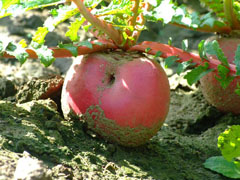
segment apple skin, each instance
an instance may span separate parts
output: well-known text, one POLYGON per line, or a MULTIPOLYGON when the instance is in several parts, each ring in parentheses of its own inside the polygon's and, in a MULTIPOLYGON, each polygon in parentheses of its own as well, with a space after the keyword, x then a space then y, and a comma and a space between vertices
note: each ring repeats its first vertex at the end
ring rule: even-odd
POLYGON ((138 53, 120 52, 98 53, 90 54, 76 59, 68 71, 65 80, 62 92, 62 109, 65 117, 67 118, 68 114, 72 112, 82 118, 87 124, 89 129, 94 131, 101 136, 112 142, 116 142, 124 146, 138 146, 143 144, 156 134, 162 125, 168 113, 170 100, 170 89, 168 79, 162 67, 157 63, 138 53))
MULTIPOLYGON (((219 75, 216 71, 209 73, 202 78, 200 79, 201 89, 203 94, 205 98, 209 103, 210 104, 214 106, 221 111, 226 112, 230 112, 234 114, 240 114, 240 96, 235 93, 235 90, 237 86, 237 83, 240 83, 240 79, 239 78, 235 78, 226 89, 223 89, 218 81, 218 80, 214 77, 219 75)), ((233 64, 235 53, 237 49, 238 44, 240 44, 240 39, 235 38, 231 38, 221 37, 217 39, 215 40, 217 40, 225 55, 228 59, 228 62, 233 64)), ((209 56, 209 58, 215 57, 213 56, 209 56)))

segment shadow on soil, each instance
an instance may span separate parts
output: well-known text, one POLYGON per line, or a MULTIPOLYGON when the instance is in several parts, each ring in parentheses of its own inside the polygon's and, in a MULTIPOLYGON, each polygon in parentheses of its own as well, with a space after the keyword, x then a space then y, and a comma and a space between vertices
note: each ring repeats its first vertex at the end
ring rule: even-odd
POLYGON ((188 179, 208 179, 223 180, 227 178, 206 169, 202 165, 206 159, 212 156, 221 155, 217 148, 217 136, 230 124, 240 123, 240 117, 229 114, 225 115, 216 111, 201 100, 201 93, 198 91, 188 94, 181 93, 176 91, 171 93, 173 98, 169 115, 164 125, 157 135, 150 140, 147 144, 136 148, 127 148, 106 142, 92 132, 86 129, 84 123, 77 120, 69 121, 65 121, 56 110, 56 104, 50 100, 39 100, 17 105, 12 103, 0 102, 0 135, 1 149, 9 150, 14 153, 22 153, 26 151, 44 162, 54 174, 53 179, 59 179, 61 173, 65 175, 66 179, 118 179, 123 176, 129 179, 155 179, 164 180, 171 179, 175 180, 188 179), (62 171, 56 168, 59 163, 65 167, 62 171))

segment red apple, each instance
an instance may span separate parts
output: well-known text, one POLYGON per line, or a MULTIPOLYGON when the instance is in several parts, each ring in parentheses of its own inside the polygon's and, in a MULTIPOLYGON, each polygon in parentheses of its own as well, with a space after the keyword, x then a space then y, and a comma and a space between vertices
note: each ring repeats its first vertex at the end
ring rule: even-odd
MULTIPOLYGON (((231 112, 235 114, 240 114, 240 96, 235 93, 235 90, 237 86, 237 83, 240 83, 240 79, 239 78, 235 78, 226 89, 223 89, 218 81, 215 77, 218 76, 218 73, 214 71, 201 78, 200 82, 201 84, 201 88, 204 96, 209 103, 214 106, 221 111, 226 112, 231 112)), ((238 44, 240 44, 240 39, 234 38, 225 38, 221 37, 223 38, 218 38, 217 40, 225 55, 228 59, 229 64, 233 63, 236 49, 237 49, 238 44)), ((210 56, 211 59, 214 56, 210 56)))
POLYGON ((149 59, 141 54, 125 52, 96 53, 82 56, 75 61, 67 73, 64 84, 62 94, 62 107, 65 117, 71 111, 83 118, 87 123, 89 128, 108 140, 118 143, 125 146, 137 146, 143 144, 158 132, 166 117, 169 109, 170 95, 170 91, 168 79, 162 67, 156 62, 149 59))

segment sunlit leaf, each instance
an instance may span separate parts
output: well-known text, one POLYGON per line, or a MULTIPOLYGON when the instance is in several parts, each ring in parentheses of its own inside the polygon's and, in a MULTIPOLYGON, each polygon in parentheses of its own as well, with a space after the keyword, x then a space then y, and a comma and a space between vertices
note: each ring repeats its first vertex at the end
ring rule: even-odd
MULTIPOLYGON (((232 126, 224 131, 224 132, 219 135, 218 140, 218 146, 221 151, 221 152, 223 156, 226 160, 231 161, 235 160, 235 158, 240 157, 240 125, 234 125, 232 126)), ((239 170, 240 172, 240 169, 239 170)))
POLYGON ((55 60, 55 58, 53 56, 53 51, 46 46, 42 45, 41 47, 37 48, 34 49, 39 58, 41 63, 46 67, 50 66, 55 60))
POLYGON ((33 41, 41 45, 42 44, 44 44, 44 41, 45 37, 47 34, 49 32, 47 27, 39 27, 35 34, 34 35, 32 39, 33 41))
POLYGON ((78 31, 81 26, 85 21, 85 18, 80 19, 82 20, 77 19, 73 22, 71 24, 68 31, 66 32, 66 36, 70 38, 72 40, 70 41, 75 41, 79 40, 78 31))

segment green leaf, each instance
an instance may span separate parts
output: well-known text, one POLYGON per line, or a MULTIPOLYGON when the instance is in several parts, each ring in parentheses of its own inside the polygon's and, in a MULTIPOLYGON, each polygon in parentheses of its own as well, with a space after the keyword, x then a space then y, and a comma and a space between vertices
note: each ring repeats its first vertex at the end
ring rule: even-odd
POLYGON ((191 71, 187 73, 184 77, 184 79, 187 79, 188 84, 192 85, 193 84, 197 82, 199 80, 204 76, 209 73, 213 71, 213 69, 208 69, 209 65, 210 64, 206 63, 202 66, 199 66, 195 68, 191 71))
POLYGON ((78 31, 81 26, 85 21, 85 18, 80 19, 82 20, 77 19, 73 22, 71 24, 68 31, 67 31, 65 35, 71 39, 71 41, 75 41, 79 40, 78 31))
POLYGON ((2 0, 2 6, 0 10, 0 18, 3 17, 10 15, 12 15, 16 16, 23 13, 24 12, 33 9, 45 7, 60 4, 58 3, 62 3, 66 0, 2 0))
POLYGON ((178 60, 180 59, 176 56, 170 56, 164 59, 164 66, 167 68, 171 67, 172 65, 176 63, 177 59, 178 60))
POLYGON ((215 40, 213 41, 211 41, 206 44, 205 47, 206 52, 211 55, 215 55, 218 59, 218 60, 222 62, 222 64, 228 67, 229 67, 229 65, 228 61, 219 45, 217 41, 215 40))
POLYGON ((238 83, 237 82, 237 86, 235 90, 235 93, 240 96, 240 84, 238 83))
POLYGON ((1 9, 7 9, 10 5, 19 3, 21 1, 19 0, 2 0, 2 5, 1 9))
POLYGON ((188 51, 188 40, 186 39, 185 38, 182 42, 182 48, 184 51, 188 51))
MULTIPOLYGON (((239 157, 240 157, 240 125, 234 125, 232 126, 219 135, 218 140, 218 146, 221 151, 222 154, 225 159, 229 161, 232 161, 239 157)), ((240 172, 240 169, 239 170, 240 172)))
POLYGON ((145 49, 146 54, 147 53, 152 49, 149 47, 145 49))
POLYGON ((59 48, 63 48, 69 50, 73 56, 77 57, 78 55, 78 47, 73 45, 74 44, 59 44, 59 48))
POLYGON ((82 41, 80 42, 76 45, 81 46, 85 46, 91 49, 93 48, 93 46, 91 42, 87 41, 82 41))
POLYGON ((188 61, 180 63, 179 62, 177 68, 176 73, 179 75, 183 72, 189 67, 195 64, 191 62, 193 61, 191 60, 188 61))
POLYGON ((205 40, 201 40, 199 44, 198 45, 199 56, 200 56, 202 60, 205 59, 207 60, 208 59, 206 54, 205 47, 205 43, 206 41, 205 40))
POLYGON ((32 40, 40 45, 44 44, 45 40, 44 41, 46 34, 47 36, 48 31, 49 32, 47 27, 39 27, 38 29, 32 38, 32 40))
POLYGON ((44 27, 47 27, 49 31, 53 31, 57 25, 58 25, 68 19, 78 14, 79 14, 79 10, 72 4, 71 6, 66 6, 60 5, 57 10, 56 8, 54 12, 54 17, 50 16, 46 19, 44 23, 44 27))
POLYGON ((223 88, 223 89, 227 88, 229 84, 233 81, 234 77, 233 76, 229 76, 229 74, 230 70, 224 66, 220 64, 219 66, 218 64, 218 73, 219 77, 216 76, 215 78, 218 80, 223 88))
POLYGON ((171 46, 172 46, 172 37, 169 37, 168 41, 168 45, 171 46))
POLYGON ((214 156, 216 157, 212 157, 206 160, 205 164, 204 162, 204 167, 216 172, 217 172, 227 177, 236 179, 239 178, 240 178, 240 171, 234 163, 235 162, 230 162, 225 159, 221 156, 214 156))
POLYGON ((162 54, 162 52, 161 51, 157 51, 155 55, 154 54, 154 58, 160 57, 162 54))
POLYGON ((235 62, 237 73, 236 71, 236 75, 240 75, 240 46, 239 44, 235 53, 234 64, 235 62))
POLYGON ((22 48, 21 45, 12 43, 11 41, 6 48, 5 51, 10 55, 15 56, 16 59, 22 64, 26 61, 29 56, 30 55, 26 52, 25 48, 22 48))
POLYGON ((53 51, 46 46, 44 46, 42 45, 41 47, 34 49, 39 58, 41 63, 46 67, 50 66, 55 60, 55 58, 53 56, 53 51))

